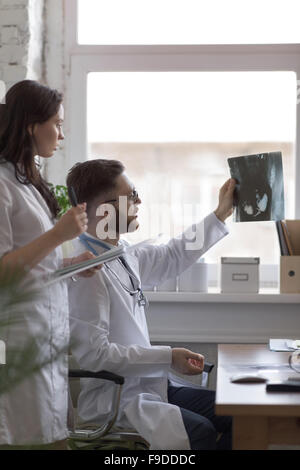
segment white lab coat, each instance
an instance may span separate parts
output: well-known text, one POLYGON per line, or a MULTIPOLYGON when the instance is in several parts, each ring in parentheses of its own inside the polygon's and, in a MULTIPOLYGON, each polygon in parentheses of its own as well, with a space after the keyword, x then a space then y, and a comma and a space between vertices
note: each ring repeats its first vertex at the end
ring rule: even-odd
MULTIPOLYGON (((167 346, 151 346, 148 331, 144 309, 138 305, 133 297, 123 289, 105 265, 92 279, 81 279, 69 286, 70 319, 72 351, 81 368, 97 371, 104 369, 125 376, 125 382, 121 398, 120 409, 117 424, 124 427, 134 427, 150 444, 152 449, 191 449, 179 408, 167 402, 167 382, 171 369, 171 348, 167 346)), ((204 234, 204 244, 202 249, 186 251, 184 237, 173 239, 166 245, 156 246, 149 245, 140 247, 124 257, 143 286, 156 285, 183 272, 214 244, 228 233, 226 226, 212 213, 196 226, 198 235, 204 234)), ((97 423, 105 422, 110 409, 113 383, 95 379, 85 379, 80 382, 82 387, 78 402, 79 414, 82 421, 97 423)), ((129 277, 117 259, 108 264, 128 287, 132 289, 129 277)), ((79 241, 73 241, 74 255, 83 252, 87 248, 79 241)), ((98 246, 92 245, 99 253, 103 250, 98 246)))
MULTIPOLYGON (((43 290, 39 298, 22 309, 21 314, 23 318, 19 322, 0 331, 0 339, 6 342, 7 353, 12 348, 20 348, 30 339, 35 340, 42 358, 50 358, 50 363, 34 375, 30 376, 17 386, 6 394, 0 396, 0 445, 8 444, 13 445, 46 444, 67 438, 67 421, 68 383, 67 379, 68 361, 67 352, 56 362, 52 360, 57 351, 67 346, 69 339, 68 296, 66 282, 61 282, 43 290)), ((0 164, 0 258, 6 253, 19 248, 31 242, 53 227, 53 221, 47 205, 40 193, 33 186, 20 184, 15 177, 13 164, 9 163, 0 164)), ((57 248, 28 273, 28 279, 33 282, 40 276, 51 272, 61 266, 62 258, 61 248, 57 248)))

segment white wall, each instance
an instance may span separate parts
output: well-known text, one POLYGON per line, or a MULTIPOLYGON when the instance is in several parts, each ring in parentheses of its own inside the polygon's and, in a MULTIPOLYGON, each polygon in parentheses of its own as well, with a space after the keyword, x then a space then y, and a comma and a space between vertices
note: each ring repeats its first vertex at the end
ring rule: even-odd
POLYGON ((66 151, 68 143, 69 127, 68 96, 67 92, 68 70, 68 65, 66 61, 64 48, 65 36, 64 28, 65 18, 64 4, 63 0, 44 0, 45 4, 44 19, 45 23, 44 46, 44 80, 47 85, 58 90, 64 94, 64 99, 65 117, 64 128, 65 140, 60 143, 60 148, 56 153, 54 157, 47 161, 44 167, 44 174, 47 180, 55 184, 65 184, 65 178, 69 167, 66 158, 66 151))
MULTIPOLYGON (((26 78, 42 81, 44 73, 44 59, 43 55, 44 51, 44 43, 45 25, 44 27, 45 5, 44 0, 29 0, 28 3, 29 36, 27 63, 27 74, 26 78)), ((10 0, 13 4, 15 0, 10 0)))

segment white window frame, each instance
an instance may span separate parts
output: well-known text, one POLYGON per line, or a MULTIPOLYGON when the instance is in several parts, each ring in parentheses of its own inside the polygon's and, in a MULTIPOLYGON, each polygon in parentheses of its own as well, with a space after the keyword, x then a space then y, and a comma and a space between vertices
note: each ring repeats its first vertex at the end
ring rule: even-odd
MULTIPOLYGON (((89 72, 177 71, 217 72, 286 71, 295 72, 297 81, 300 80, 300 44, 262 45, 157 45, 126 46, 108 45, 103 46, 93 45, 79 45, 77 39, 77 29, 73 26, 77 24, 77 0, 65 0, 65 62, 67 66, 68 82, 66 88, 69 116, 69 144, 67 150, 68 167, 87 158, 88 153, 87 142, 87 76, 89 72)), ((300 106, 297 106, 296 117, 295 156, 295 218, 300 218, 300 147, 297 142, 296 136, 300 135, 300 106)))

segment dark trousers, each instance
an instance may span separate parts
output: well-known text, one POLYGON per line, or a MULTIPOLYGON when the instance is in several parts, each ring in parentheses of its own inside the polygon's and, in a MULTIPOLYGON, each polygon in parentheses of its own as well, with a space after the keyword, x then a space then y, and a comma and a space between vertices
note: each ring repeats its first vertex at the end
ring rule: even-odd
POLYGON ((204 388, 197 389, 186 387, 175 387, 169 384, 168 391, 168 399, 169 403, 176 405, 180 408, 186 430, 189 437, 191 449, 196 450, 228 450, 232 449, 232 418, 227 416, 216 416, 214 411, 215 405, 215 392, 204 388))

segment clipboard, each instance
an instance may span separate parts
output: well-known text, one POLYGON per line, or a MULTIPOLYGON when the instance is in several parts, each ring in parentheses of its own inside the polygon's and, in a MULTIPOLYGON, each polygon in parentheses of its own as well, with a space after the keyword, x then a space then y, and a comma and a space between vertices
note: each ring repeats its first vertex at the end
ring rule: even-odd
POLYGON ((108 245, 107 251, 100 255, 92 259, 88 260, 65 267, 57 270, 52 273, 46 277, 43 283, 43 287, 47 287, 55 283, 60 281, 71 277, 87 269, 95 267, 118 258, 126 253, 128 254, 132 253, 136 250, 148 245, 152 245, 158 241, 162 234, 160 234, 156 237, 137 243, 133 245, 125 245, 121 244, 115 248, 113 245, 108 245))
POLYGON ((42 287, 47 287, 55 283, 60 281, 71 277, 87 269, 89 269, 113 260, 123 255, 126 250, 126 246, 120 245, 92 259, 88 260, 65 267, 57 270, 50 274, 45 280, 42 287))

